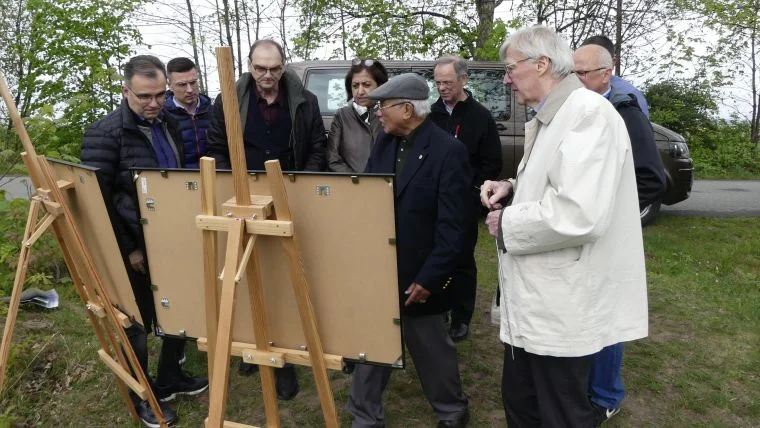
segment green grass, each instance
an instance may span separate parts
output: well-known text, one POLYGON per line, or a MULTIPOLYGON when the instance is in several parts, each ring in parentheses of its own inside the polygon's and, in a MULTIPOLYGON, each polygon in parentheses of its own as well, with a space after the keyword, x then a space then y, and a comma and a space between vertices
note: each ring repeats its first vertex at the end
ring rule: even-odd
MULTIPOLYGON (((650 310, 650 338, 627 345, 623 373, 628 395, 621 414, 608 423, 610 427, 757 426, 760 419, 760 260, 760 219, 710 219, 661 216, 655 224, 645 230, 650 310)), ((112 376, 96 358, 97 343, 77 297, 68 284, 58 286, 63 306, 53 311, 24 308, 19 316, 6 389, 0 397, 0 426, 132 426, 112 376)), ((477 253, 479 264, 479 298, 470 339, 458 345, 463 383, 470 398, 473 427, 505 427, 499 388, 503 351, 498 339, 498 328, 490 325, 488 312, 497 279, 493 240, 482 231, 477 253)), ((395 372, 385 396, 387 423, 393 427, 434 427, 436 418, 423 396, 412 365, 407 370, 395 372)), ((237 359, 232 359, 227 420, 260 425, 265 424, 259 377, 242 377, 237 374, 237 359)), ((322 415, 309 369, 298 368, 302 389, 296 400, 279 404, 282 424, 287 427, 322 426, 322 415)), ((200 427, 208 409, 208 394, 193 398, 181 398, 173 402, 184 427, 200 427)), ((351 425, 345 406, 350 377, 338 372, 331 372, 330 379, 343 426, 351 425)), ((205 374, 205 355, 188 345, 188 370, 205 374)), ((155 365, 158 340, 153 340, 151 363, 155 365)))

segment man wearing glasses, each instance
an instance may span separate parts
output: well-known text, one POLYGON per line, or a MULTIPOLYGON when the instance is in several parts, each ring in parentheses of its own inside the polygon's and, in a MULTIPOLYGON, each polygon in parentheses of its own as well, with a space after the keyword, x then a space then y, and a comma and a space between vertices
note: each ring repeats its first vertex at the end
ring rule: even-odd
MULTIPOLYGON (((284 171, 324 171, 326 166, 326 136, 317 99, 312 93, 305 89, 296 75, 286 70, 284 66, 284 51, 278 43, 272 40, 262 39, 252 44, 249 56, 249 73, 244 73, 236 83, 247 166, 248 170, 264 170, 264 161, 278 159, 284 171)), ((218 168, 230 168, 229 153, 221 95, 216 99, 209 135, 209 155, 215 157, 218 168)))
MULTIPOLYGON (((144 239, 139 221, 137 196, 130 167, 163 168, 180 168, 184 166, 184 150, 177 123, 172 117, 163 113, 166 96, 166 73, 163 63, 154 56, 142 55, 131 58, 124 66, 123 100, 119 108, 89 127, 84 136, 80 158, 83 164, 99 168, 103 196, 109 210, 113 227, 145 328, 150 329, 157 322, 144 246, 144 239)), ((182 372, 177 356, 183 353, 185 341, 173 338, 163 338, 156 379, 152 387, 158 399, 163 403, 181 395, 195 395, 205 390, 209 385, 206 377, 191 377, 182 372)), ((125 330, 144 372, 148 373, 148 355, 146 330, 136 324, 125 330)), ((146 426, 158 426, 157 420, 147 403, 131 393, 139 417, 146 426)), ((168 423, 176 422, 176 412, 162 406, 162 410, 168 423)))
MULTIPOLYGON (((326 136, 316 96, 304 88, 297 76, 284 68, 284 51, 278 43, 272 40, 262 39, 252 44, 249 54, 249 72, 242 75, 236 84, 241 124, 243 132, 245 156, 248 170, 264 170, 264 161, 278 159, 284 171, 323 171, 326 167, 326 136)), ((215 100, 211 124, 208 133, 208 155, 214 157, 218 168, 230 168, 230 159, 221 94, 215 100)), ((275 369, 277 395, 280 400, 290 400, 298 394, 299 388, 294 366, 288 363, 282 368, 275 369)), ((239 368, 240 374, 249 375, 255 372, 258 366, 241 362, 239 368)))
POLYGON ((199 75, 195 63, 188 58, 180 57, 170 60, 167 64, 168 83, 170 89, 167 93, 164 111, 174 117, 178 121, 184 145, 185 168, 199 168, 199 158, 206 153, 207 135, 207 130, 210 124, 211 110, 211 101, 209 97, 199 92, 199 75))
MULTIPOLYGON (((473 175, 468 194, 472 209, 478 211, 480 207, 479 188, 485 180, 497 180, 502 166, 502 156, 500 138, 491 112, 472 97, 471 93, 465 88, 468 82, 468 64, 459 56, 446 56, 436 60, 434 70, 434 81, 440 97, 431 107, 430 120, 466 145, 473 175)), ((460 268, 452 281, 455 295, 451 312, 451 321, 449 333, 454 341, 460 341, 468 338, 469 326, 475 306, 477 279, 477 270, 474 253, 478 234, 478 224, 477 217, 473 216, 472 224, 468 226, 466 241, 467 251, 463 256, 460 268)))
MULTIPOLYGON (((467 228, 472 222, 473 209, 468 209, 468 191, 472 177, 465 146, 429 120, 428 85, 422 77, 413 73, 406 73, 393 78, 370 93, 367 97, 378 101, 376 113, 383 126, 383 132, 379 135, 368 160, 366 173, 395 173, 395 206, 397 230, 398 286, 400 295, 402 335, 414 363, 425 395, 439 420, 437 427, 464 428, 469 420, 468 401, 462 390, 456 348, 448 334, 445 322, 445 312, 450 309, 453 275, 465 249, 464 242, 467 228)), ((352 380, 348 408, 353 417, 352 428, 379 428, 385 426, 382 395, 392 372, 391 368, 357 363, 352 380)))
MULTIPOLYGON (((616 90, 611 84, 613 60, 610 54, 604 47, 594 44, 588 44, 577 49, 574 53, 575 73, 586 88, 602 95, 611 102, 625 122, 631 144, 636 177, 639 208, 641 209, 659 200, 666 189, 664 168, 655 142, 651 124, 641 109, 634 95, 616 90)), ((625 393, 621 376, 621 369, 623 354, 623 343, 617 343, 606 347, 594 355, 590 375, 589 393, 597 418, 597 425, 607 420, 619 412, 625 393)))

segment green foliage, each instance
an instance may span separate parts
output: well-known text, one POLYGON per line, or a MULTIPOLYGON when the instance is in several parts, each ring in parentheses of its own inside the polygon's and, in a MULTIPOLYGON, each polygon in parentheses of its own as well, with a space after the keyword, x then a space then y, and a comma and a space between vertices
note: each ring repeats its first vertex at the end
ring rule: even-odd
MULTIPOLYGON (((13 285, 22 241, 28 215, 29 201, 22 199, 14 199, 8 203, 0 205, 0 295, 9 295, 13 285)), ((51 229, 45 233, 41 237, 34 245, 30 253, 29 264, 26 277, 25 287, 32 286, 47 289, 54 282, 61 280, 68 273, 57 243, 51 229)))
POLYGON ((750 125, 747 121, 736 118, 730 121, 717 118, 718 107, 714 92, 707 82, 694 82, 683 80, 670 80, 651 85, 647 88, 645 95, 650 105, 650 119, 683 135, 689 145, 698 176, 703 178, 712 177, 757 177, 760 173, 760 164, 758 160, 758 152, 750 141, 750 125))
MULTIPOLYGON (((117 70, 130 53, 129 47, 140 39, 138 31, 128 21, 142 0, 127 0, 116 2, 108 0, 0 0, 10 7, 0 10, 0 23, 11 23, 8 32, 0 36, 0 67, 5 74, 16 97, 17 106, 28 127, 29 134, 38 153, 76 161, 85 127, 115 108, 119 101, 120 79, 117 70)), ((16 137, 7 133, 0 134, 0 149, 11 149, 18 153, 20 147, 16 137)))

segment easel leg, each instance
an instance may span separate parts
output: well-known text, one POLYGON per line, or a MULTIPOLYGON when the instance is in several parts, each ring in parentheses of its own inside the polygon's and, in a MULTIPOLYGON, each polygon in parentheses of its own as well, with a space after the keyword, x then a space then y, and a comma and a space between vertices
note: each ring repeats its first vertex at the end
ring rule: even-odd
POLYGON ((19 308, 20 301, 29 261, 28 257, 31 250, 31 244, 27 242, 34 232, 37 224, 37 217, 40 211, 41 203, 37 200, 33 200, 30 206, 25 230, 20 251, 8 312, 1 345, 0 346, 0 393, 2 392, 4 383, 12 337, 19 308))
POLYGON ((229 363, 232 334, 232 324, 234 317, 234 305, 236 284, 235 279, 245 224, 242 219, 237 219, 228 231, 224 275, 222 286, 219 313, 220 314, 216 341, 213 372, 211 377, 209 417, 207 421, 207 427, 223 427, 226 410, 226 402, 228 393, 227 386, 229 375, 229 363))

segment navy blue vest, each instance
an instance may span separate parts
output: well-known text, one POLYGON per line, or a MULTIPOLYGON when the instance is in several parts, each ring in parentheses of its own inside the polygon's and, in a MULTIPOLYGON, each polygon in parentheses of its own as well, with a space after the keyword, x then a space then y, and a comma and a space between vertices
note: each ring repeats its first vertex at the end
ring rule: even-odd
POLYGON ((279 159, 282 170, 294 170, 293 152, 290 148, 289 142, 292 126, 292 122, 287 104, 280 105, 276 121, 271 126, 266 122, 257 103, 257 99, 252 90, 248 109, 244 137, 245 153, 248 170, 264 170, 264 162, 268 160, 279 159))

